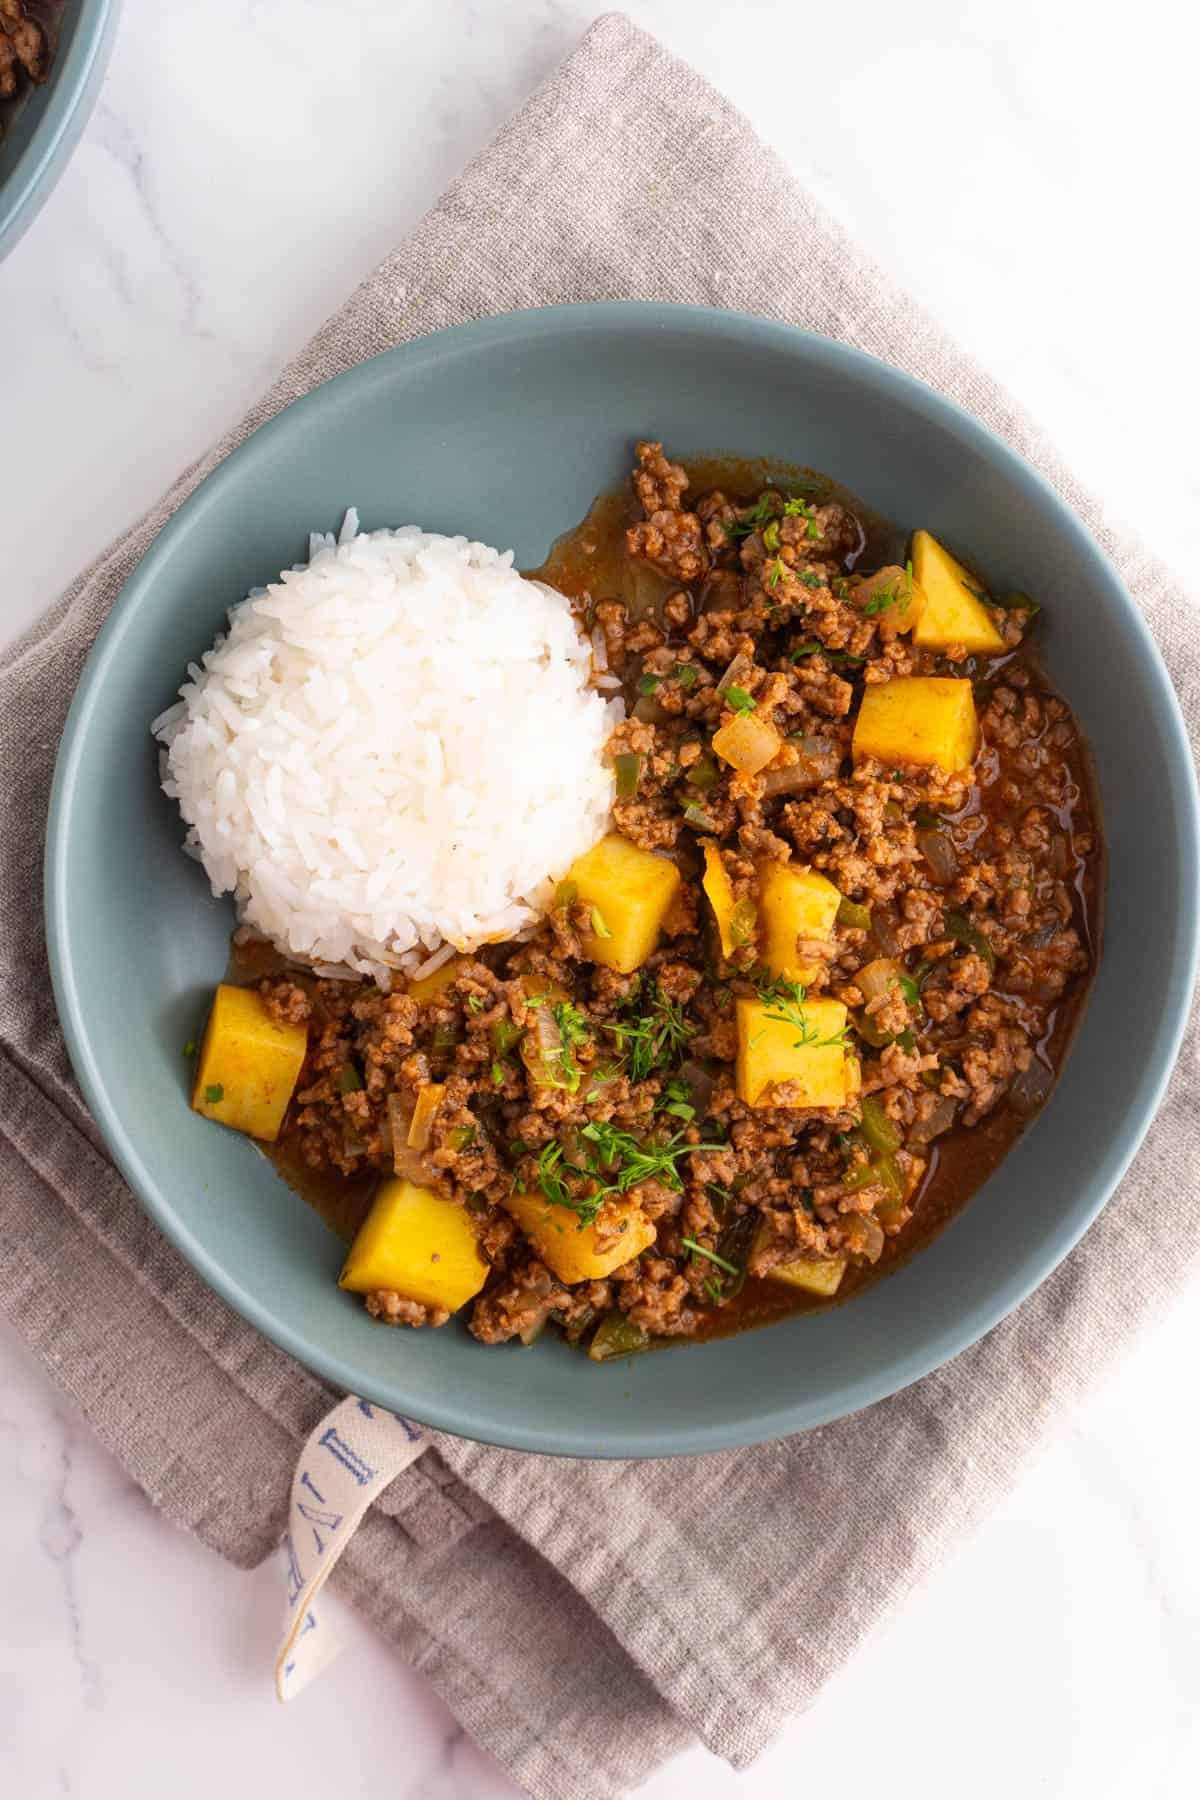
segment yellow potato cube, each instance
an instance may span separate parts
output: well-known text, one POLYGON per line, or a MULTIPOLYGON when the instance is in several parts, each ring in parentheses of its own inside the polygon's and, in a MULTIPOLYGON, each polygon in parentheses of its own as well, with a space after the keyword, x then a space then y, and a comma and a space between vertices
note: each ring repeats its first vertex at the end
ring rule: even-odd
MULTIPOLYGON (((825 1297, 833 1296, 839 1287, 848 1262, 847 1257, 817 1258, 798 1257, 790 1263, 773 1265, 765 1273, 766 1278, 825 1297)), ((765 1223, 757 1233, 752 1251, 752 1258, 771 1234, 765 1223)))
POLYGON ((990 609, 979 596, 983 587, 930 533, 919 529, 914 535, 912 560, 915 580, 924 593, 926 603, 916 623, 912 641, 918 648, 943 649, 960 644, 969 653, 995 654, 1004 650, 1004 641, 990 609))
POLYGON ((258 991, 222 983, 217 989, 201 1048, 192 1100, 193 1109, 209 1118, 264 1141, 277 1139, 308 1048, 306 1025, 281 1023, 271 1018, 258 991))
POLYGON ((978 752, 979 734, 971 681, 965 679, 932 677, 903 677, 866 687, 853 733, 852 752, 856 765, 871 757, 889 766, 938 766, 949 774, 970 766, 978 752))
POLYGON ((718 931, 722 954, 727 957, 749 940, 750 933, 735 928, 734 915, 738 904, 718 847, 712 843, 706 843, 704 847, 705 869, 702 885, 711 906, 718 931))
POLYGON ((833 1000, 767 1001, 739 998, 736 1004, 737 1020, 736 1092, 747 1105, 838 1110, 846 1104, 851 1082, 846 1044, 842 1041, 847 1021, 847 1007, 833 1000), (784 1102, 774 1099, 774 1085, 787 1083, 793 1091, 784 1102))
POLYGON ((464 959, 457 957, 451 957, 430 974, 409 983, 408 992, 409 996, 419 1002, 425 1002, 444 990, 456 979, 464 959))
POLYGON ((663 923, 682 881, 678 870, 671 862, 638 847, 618 833, 611 833, 574 862, 566 878, 576 886, 578 902, 592 909, 594 930, 579 933, 584 957, 624 974, 632 973, 644 963, 656 947, 663 923))
POLYGON ((782 741, 779 734, 769 722, 749 713, 736 717, 714 734, 711 748, 725 761, 740 772, 750 775, 756 775, 771 762, 780 749, 782 741))
POLYGON ((413 1301, 455 1312, 482 1289, 490 1268, 481 1252, 470 1215, 462 1207, 404 1179, 392 1178, 382 1181, 369 1212, 353 1242, 338 1280, 341 1288, 361 1295, 381 1290, 395 1292, 413 1301))
POLYGON ((615 1197, 605 1202, 605 1218, 624 1228, 611 1241, 606 1229, 603 1249, 597 1249, 597 1226, 593 1223, 581 1227, 577 1216, 568 1208, 555 1204, 539 1193, 517 1193, 502 1202, 533 1243, 539 1257, 561 1282, 568 1284, 604 1278, 620 1265, 634 1258, 656 1241, 656 1228, 632 1199, 615 1197))
POLYGON ((798 939, 829 943, 842 894, 824 877, 815 871, 796 868, 774 860, 765 860, 758 865, 760 911, 762 922, 762 960, 771 977, 805 984, 814 979, 815 965, 801 961, 797 952, 798 939))
POLYGON ((768 1278, 825 1297, 835 1294, 840 1284, 847 1265, 847 1258, 838 1257, 822 1259, 798 1259, 792 1263, 773 1266, 767 1273, 768 1278))

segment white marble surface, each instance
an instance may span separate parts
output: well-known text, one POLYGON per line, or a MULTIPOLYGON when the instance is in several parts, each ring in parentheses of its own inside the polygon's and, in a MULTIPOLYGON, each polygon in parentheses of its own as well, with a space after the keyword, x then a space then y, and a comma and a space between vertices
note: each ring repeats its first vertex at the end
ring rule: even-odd
MULTIPOLYGON (((586 0, 409 0, 214 0, 192 7, 129 0, 107 87, 75 160, 43 215, 0 271, 0 516, 4 529, 0 638, 17 633, 236 413, 575 39, 592 11, 586 0)), ((728 91, 845 222, 1037 411, 1084 477, 1184 569, 1200 561, 1199 371, 1193 329, 1200 278, 1194 210, 1196 29, 1169 0, 1129 8, 1065 0, 851 0, 809 12, 782 0, 648 0, 636 14, 728 91)), ((1049 1447, 1009 1500, 752 1772, 737 1778, 697 1750, 654 1777, 646 1795, 778 1797, 827 1791, 982 1800, 1172 1800, 1200 1792, 1200 1467, 1193 1371, 1200 1359, 1200 1295, 1160 1326, 1049 1447)), ((296 1800, 361 1783, 399 1800, 498 1800, 514 1791, 424 1686, 352 1620, 343 1661, 289 1711, 272 1701, 268 1674, 279 1599, 275 1569, 242 1576, 160 1522, 13 1338, 0 1330, 0 1796, 143 1800, 168 1782, 175 1800, 286 1790, 296 1800)))

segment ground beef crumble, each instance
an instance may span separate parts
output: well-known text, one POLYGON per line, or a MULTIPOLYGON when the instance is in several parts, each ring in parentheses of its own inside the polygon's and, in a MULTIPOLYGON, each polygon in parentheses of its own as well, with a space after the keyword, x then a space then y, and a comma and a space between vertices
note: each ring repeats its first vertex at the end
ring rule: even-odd
MULTIPOLYGON (((290 1149, 312 1168, 340 1179, 396 1170, 469 1211, 490 1274, 468 1317, 481 1342, 532 1341, 550 1322, 574 1343, 612 1319, 648 1339, 694 1336, 735 1315, 780 1266, 845 1257, 859 1271, 893 1255, 919 1228, 933 1161, 966 1170, 975 1128, 1008 1142, 1049 1087, 1048 1055, 1064 999, 1080 992, 1091 965, 1082 895, 1098 852, 1073 719, 1020 644, 1027 613, 999 613, 1005 652, 992 660, 918 651, 893 617, 860 604, 864 526, 846 505, 766 490, 747 500, 718 489, 694 494, 687 471, 650 440, 638 444, 633 486, 641 515, 627 527, 626 554, 666 579, 654 618, 629 617, 623 598, 589 592, 589 628, 602 632, 609 669, 624 678, 630 712, 608 749, 638 759, 637 794, 617 800, 613 827, 640 848, 672 857, 685 877, 658 948, 633 976, 586 960, 594 912, 566 892, 530 938, 457 958, 435 989, 378 988, 286 972, 261 983, 270 1015, 308 1028, 308 1052, 287 1125, 290 1149), (737 1098, 735 1002, 762 989, 755 937, 722 955, 701 890, 701 846, 716 839, 735 900, 755 916, 761 869, 784 860, 824 874, 845 899, 829 937, 797 940, 811 992, 850 1009, 862 1092, 837 1111, 802 1110, 784 1086, 756 1108, 737 1098), (654 1242, 598 1280, 562 1281, 541 1259, 506 1205, 514 1193, 552 1194, 547 1157, 569 1171, 557 1202, 573 1223, 591 1188, 571 1172, 599 1132, 673 1151, 595 1213, 595 1243, 617 1245, 631 1204, 653 1225, 654 1242), (851 762, 852 725, 865 689, 912 672, 974 679, 983 744, 974 767, 959 776, 851 762), (781 749, 763 772, 739 776, 712 749, 736 691, 778 734, 781 749), (400 1140, 421 1094, 438 1096, 424 1149, 400 1140)), ((448 1312, 380 1290, 365 1297, 371 1315, 389 1324, 442 1326, 448 1312)))

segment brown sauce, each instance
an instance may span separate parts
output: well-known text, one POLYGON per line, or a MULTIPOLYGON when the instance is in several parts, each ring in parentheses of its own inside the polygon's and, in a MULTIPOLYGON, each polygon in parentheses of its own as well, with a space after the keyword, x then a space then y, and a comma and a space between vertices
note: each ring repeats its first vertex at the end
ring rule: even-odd
MULTIPOLYGON (((979 1190, 1041 1108, 1023 1112, 1007 1098, 975 1126, 957 1126, 934 1141, 912 1219, 898 1235, 888 1239, 876 1265, 850 1263, 832 1301, 794 1290, 777 1281, 748 1277, 740 1296, 704 1318, 698 1337, 721 1336, 774 1321, 793 1312, 819 1310, 852 1298, 932 1240, 979 1190)), ((678 585, 631 561, 625 547, 625 529, 642 515, 629 486, 596 499, 582 524, 557 539, 542 567, 528 572, 584 606, 599 599, 624 598, 633 617, 657 616, 657 606, 678 585)), ((733 499, 749 502, 766 486, 780 486, 818 502, 840 501, 861 521, 865 536, 856 560, 865 570, 904 560, 909 533, 881 516, 840 484, 814 470, 770 460, 713 456, 682 460, 694 495, 719 487, 733 499)), ((1074 921, 1089 952, 1090 969, 1067 989, 1038 1045, 1039 1060, 1056 1079, 1082 1014, 1098 955, 1103 866, 1101 857, 1086 858, 1072 848, 1075 832, 1094 832, 1100 817, 1095 785, 1084 748, 1079 742, 1065 753, 1073 773, 1070 817, 1058 816, 1072 843, 1071 880, 1077 899, 1074 921)), ((1051 693, 1032 647, 1026 645, 1014 656, 972 659, 956 668, 987 686, 1002 669, 1019 664, 1029 671, 1038 690, 1051 693)), ((954 822, 969 843, 972 817, 995 802, 976 787, 954 822)), ((626 700, 637 699, 632 683, 626 700)))
MULTIPOLYGON (((698 1336, 719 1336, 769 1323, 793 1312, 817 1310, 847 1300, 904 1261, 941 1231, 985 1182, 1045 1102, 1045 1092, 1025 1109, 1006 1098, 973 1127, 954 1126, 930 1146, 928 1167, 916 1196, 914 1216, 898 1235, 888 1237, 878 1264, 849 1264, 835 1300, 824 1300, 769 1279, 749 1277, 737 1298, 704 1316, 698 1336)), ((678 586, 627 555, 624 530, 641 515, 629 486, 596 499, 583 522, 556 540, 542 566, 527 572, 575 600, 582 613, 598 600, 624 599, 632 617, 658 617, 662 601, 678 586)), ((1077 741, 1053 753, 1070 764, 1069 804, 1057 814, 1069 848, 1070 866, 1064 873, 1075 893, 1074 923, 1089 954, 1090 968, 1068 985, 1037 1045, 1048 1088, 1060 1070, 1081 1015, 1099 951, 1099 913, 1103 882, 1102 855, 1086 856, 1074 847, 1077 833, 1097 834, 1099 809, 1085 748, 1077 741)), ((813 471, 757 460, 713 456, 685 461, 693 495, 720 486, 733 499, 750 501, 767 485, 779 485, 820 502, 839 500, 863 523, 863 542, 851 560, 867 569, 904 560, 908 532, 882 518, 832 480, 813 471)), ((306 1165, 288 1117, 279 1143, 266 1148, 280 1174, 344 1242, 350 1241, 365 1215, 377 1176, 347 1177, 306 1165)), ((1002 669, 1022 666, 1035 692, 1051 693, 1030 646, 1010 655, 955 665, 953 673, 970 675, 980 689, 988 688, 1002 669)), ((234 947, 228 979, 244 983, 279 973, 285 964, 269 946, 250 941, 234 947)), ((986 808, 995 816, 1001 809, 994 789, 975 788, 951 822, 957 844, 968 849, 986 808)), ((636 700, 636 663, 627 700, 636 700)))

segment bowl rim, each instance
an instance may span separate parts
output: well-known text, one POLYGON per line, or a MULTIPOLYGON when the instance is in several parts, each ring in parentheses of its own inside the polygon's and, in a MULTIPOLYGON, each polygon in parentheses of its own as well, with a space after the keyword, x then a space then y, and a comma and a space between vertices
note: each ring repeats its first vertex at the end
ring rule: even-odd
POLYGON ((64 18, 63 35, 71 31, 64 46, 61 40, 43 91, 29 96, 25 105, 40 104, 40 113, 23 154, 0 185, 0 259, 9 252, 36 217, 62 174, 92 111, 115 39, 120 0, 78 0, 75 20, 64 18))
POLYGON ((1049 1277, 1095 1220, 1137 1153, 1161 1100, 1180 1047, 1200 958, 1200 909, 1184 911, 1170 975, 1170 1002, 1159 1021, 1151 1074, 1093 1181, 1055 1232, 971 1313, 879 1373, 844 1380, 830 1402, 783 1402, 726 1423, 686 1422, 673 1442, 636 1423, 599 1448, 578 1425, 485 1424, 451 1392, 412 1411, 362 1376, 349 1360, 306 1341, 191 1236, 156 1185, 106 1088, 81 1005, 67 916, 73 787, 89 726, 130 623, 179 542, 239 477, 243 450, 257 441, 258 451, 336 393, 343 405, 377 378, 381 368, 419 368, 444 354, 539 336, 548 329, 693 329, 700 333, 841 363, 850 376, 883 387, 944 432, 948 428, 986 458, 1033 487, 1068 539, 1073 554, 1104 585, 1153 689, 1178 802, 1180 866, 1195 869, 1200 861, 1200 796, 1182 712, 1160 652, 1140 611, 1092 534, 1040 471, 966 409, 908 373, 847 343, 780 321, 715 308, 632 301, 609 301, 526 309, 452 326, 388 349, 338 374, 286 406, 251 433, 203 479, 167 522, 123 586, 82 668, 58 750, 47 823, 44 893, 48 953, 53 989, 70 1057, 85 1099, 118 1166, 155 1224, 209 1286, 270 1341, 337 1388, 401 1411, 433 1428, 474 1441, 537 1453, 602 1458, 645 1458, 704 1453, 768 1441, 830 1422, 892 1395, 975 1344, 1049 1277))

